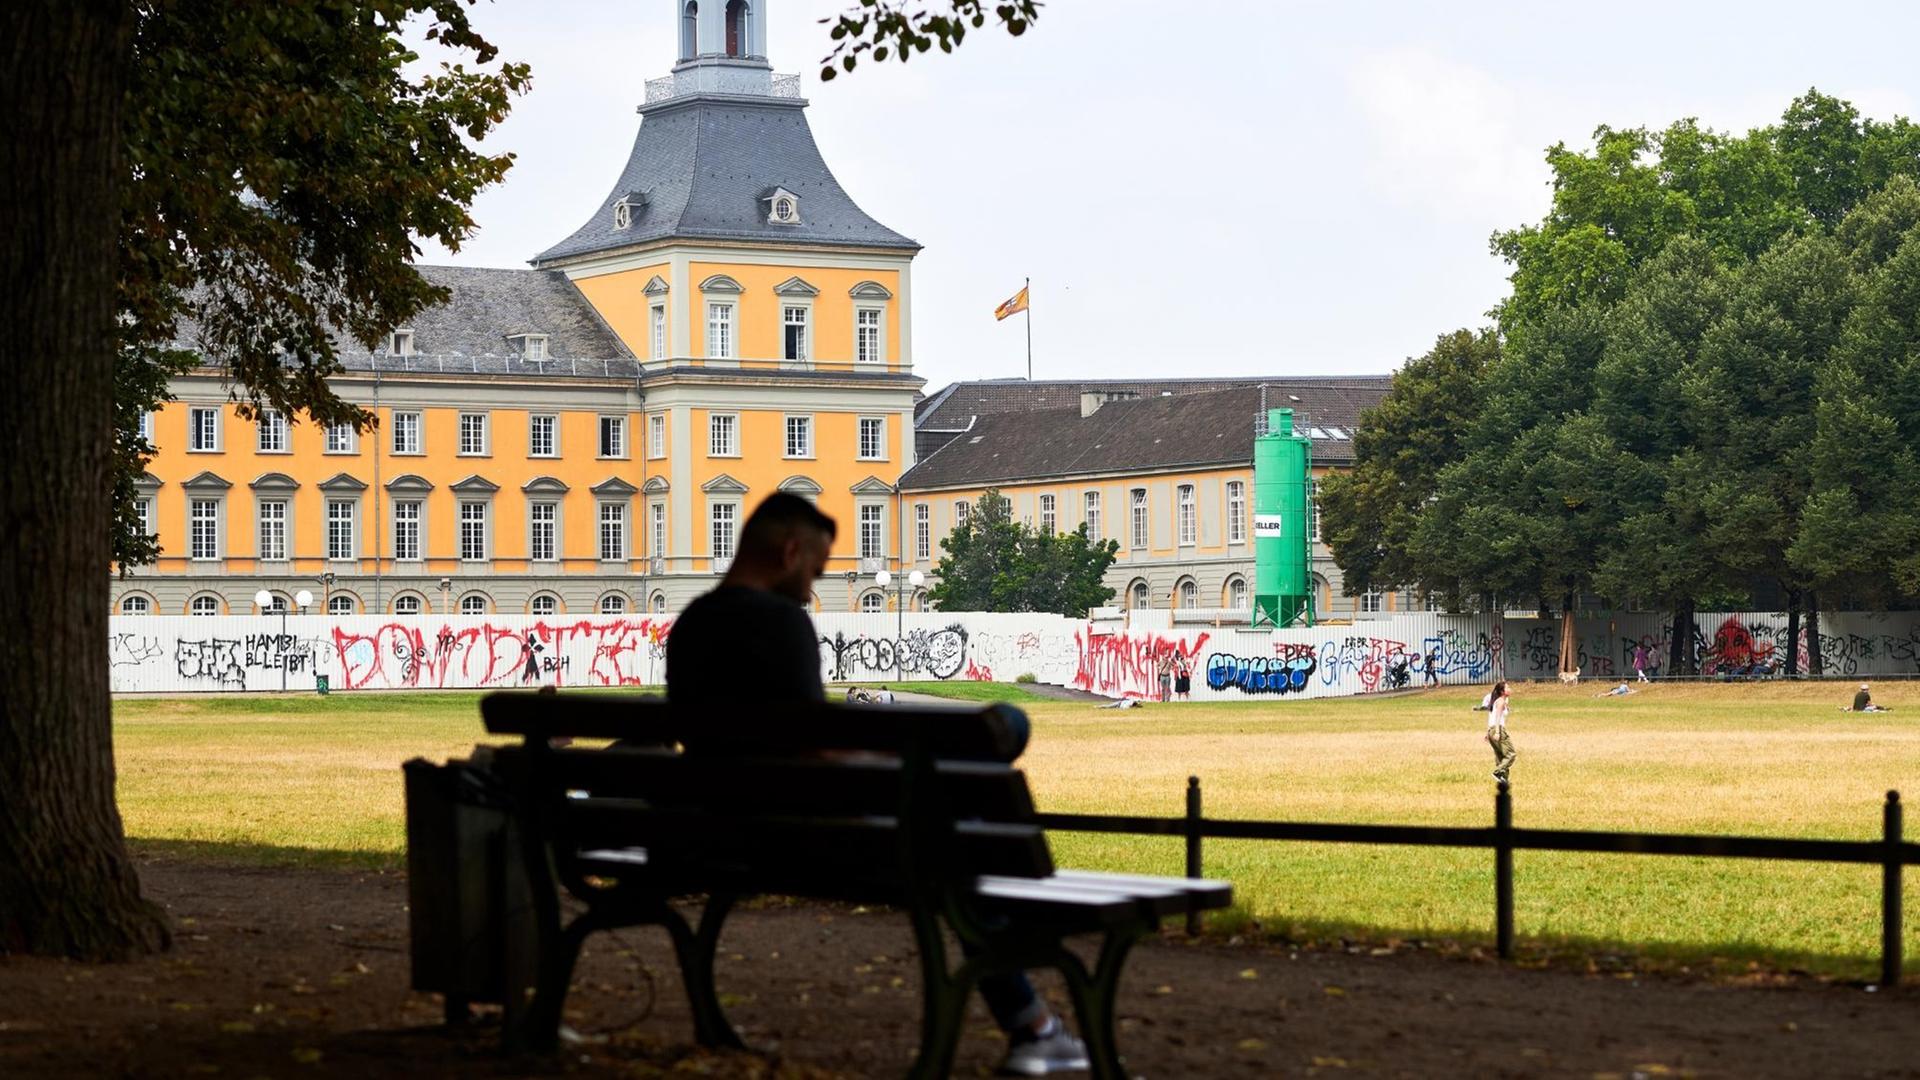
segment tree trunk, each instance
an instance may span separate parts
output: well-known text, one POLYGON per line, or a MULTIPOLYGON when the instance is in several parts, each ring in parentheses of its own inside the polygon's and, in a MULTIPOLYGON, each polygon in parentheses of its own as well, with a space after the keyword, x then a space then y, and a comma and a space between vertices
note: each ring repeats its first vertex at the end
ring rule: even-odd
POLYGON ((0 950, 95 959, 125 958, 167 944, 165 916, 141 897, 114 799, 108 633, 116 245, 121 214, 123 107, 135 17, 129 4, 104 0, 11 0, 0 11, 0 288, 0 318, 9 342, 8 392, 0 397, 0 425, 9 449, 0 462, 0 530, 7 546, 0 573, 9 619, 0 654, 0 950))
POLYGON ((1800 673, 1800 656, 1801 594, 1797 589, 1787 588, 1787 594, 1789 603, 1788 616, 1786 674, 1787 678, 1797 678, 1800 673))
POLYGON ((1560 639, 1560 652, 1559 673, 1563 675, 1579 673, 1579 658, 1575 620, 1575 598, 1571 593, 1563 597, 1562 620, 1560 639))
POLYGON ((1684 676, 1696 674, 1693 647, 1695 613, 1693 600, 1689 598, 1676 603, 1670 631, 1668 670, 1671 675, 1684 676))
POLYGON ((1808 589, 1805 594, 1806 616, 1806 632, 1809 661, 1809 674, 1814 677, 1820 677, 1825 673, 1820 638, 1819 608, 1816 591, 1808 589))

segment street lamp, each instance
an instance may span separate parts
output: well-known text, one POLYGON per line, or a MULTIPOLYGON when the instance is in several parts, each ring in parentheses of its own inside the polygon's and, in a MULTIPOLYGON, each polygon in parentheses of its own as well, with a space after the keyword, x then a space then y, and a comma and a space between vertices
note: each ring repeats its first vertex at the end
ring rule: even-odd
POLYGON ((450 594, 452 582, 450 577, 443 577, 437 582, 443 595, 442 611, 443 615, 451 615, 450 594))
POLYGON ((896 681, 902 681, 903 675, 904 603, 905 589, 910 587, 917 592, 924 582, 924 574, 916 568, 903 578, 898 578, 887 570, 881 569, 875 573, 875 584, 884 591, 890 583, 897 581, 896 598, 897 631, 894 652, 896 663, 896 681))
MULTIPOLYGON (((283 605, 278 608, 281 615, 281 631, 277 645, 280 666, 282 671, 282 692, 287 691, 287 670, 290 645, 286 621, 290 609, 283 605)), ((268 590, 262 589, 255 593, 254 600, 262 613, 266 613, 275 605, 276 597, 268 590)), ((303 589, 294 596, 295 604, 303 611, 311 605, 313 598, 311 592, 303 589)))

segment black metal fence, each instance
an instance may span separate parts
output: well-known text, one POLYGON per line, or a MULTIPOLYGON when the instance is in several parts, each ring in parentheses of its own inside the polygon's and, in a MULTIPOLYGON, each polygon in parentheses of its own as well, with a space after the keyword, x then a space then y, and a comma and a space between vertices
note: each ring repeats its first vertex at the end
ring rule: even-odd
MULTIPOLYGON (((1186 876, 1200 878, 1203 838, 1477 848, 1494 850, 1496 939, 1499 957, 1510 960, 1514 954, 1513 852, 1517 850, 1718 857, 1879 865, 1882 869, 1881 985, 1897 986, 1902 968, 1902 874, 1905 865, 1920 865, 1920 843, 1903 842, 1900 793, 1889 791, 1883 808, 1883 839, 1857 841, 1606 832, 1515 828, 1512 823, 1512 797, 1507 783, 1498 784, 1492 828, 1437 826, 1375 825, 1205 819, 1199 777, 1188 777, 1186 815, 1180 818, 1046 813, 1038 815, 1045 828, 1059 831, 1182 837, 1185 841, 1186 876)), ((1199 932, 1198 915, 1191 915, 1186 928, 1190 934, 1199 932)))

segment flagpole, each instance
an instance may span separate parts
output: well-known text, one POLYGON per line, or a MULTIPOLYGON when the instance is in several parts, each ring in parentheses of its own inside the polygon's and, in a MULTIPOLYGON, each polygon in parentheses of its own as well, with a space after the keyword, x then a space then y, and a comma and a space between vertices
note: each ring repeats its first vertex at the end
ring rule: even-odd
POLYGON ((1027 377, 1030 383, 1032 379, 1031 321, 1030 278, 1024 278, 1023 283, 1023 291, 1027 296, 1027 302, 1024 309, 1026 317, 1027 356, 1027 377))

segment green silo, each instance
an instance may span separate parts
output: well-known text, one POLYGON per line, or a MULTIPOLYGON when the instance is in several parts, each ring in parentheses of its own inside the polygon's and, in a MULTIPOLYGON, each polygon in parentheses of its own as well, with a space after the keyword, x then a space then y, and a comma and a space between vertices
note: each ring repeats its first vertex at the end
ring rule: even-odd
POLYGON ((1310 439, 1294 433, 1292 409, 1269 409, 1265 434, 1256 435, 1254 447, 1254 499, 1255 575, 1253 626, 1313 625, 1313 599, 1308 562, 1308 479, 1311 455, 1310 439))

